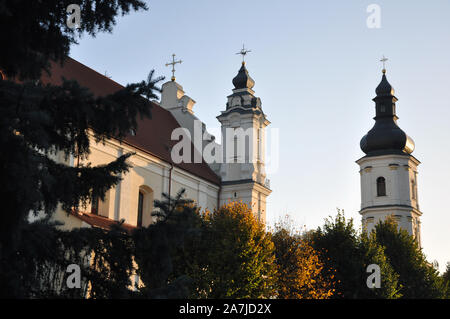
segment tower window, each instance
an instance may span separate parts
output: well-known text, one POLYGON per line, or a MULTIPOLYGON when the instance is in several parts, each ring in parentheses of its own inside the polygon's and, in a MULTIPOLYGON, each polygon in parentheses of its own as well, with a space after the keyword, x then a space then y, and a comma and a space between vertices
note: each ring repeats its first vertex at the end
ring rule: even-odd
POLYGON ((415 179, 415 177, 414 177, 411 182, 412 194, 412 199, 416 200, 417 198, 417 187, 415 179))
POLYGON ((386 182, 384 177, 379 177, 377 180, 377 196, 386 196, 386 182))
POLYGON ((234 163, 237 163, 238 161, 238 139, 237 135, 234 135, 234 140, 233 144, 234 150, 234 155, 233 159, 234 163))
POLYGON ((261 160, 261 128, 258 128, 257 131, 257 159, 260 160, 261 160))
POLYGON ((141 192, 139 192, 138 203, 138 210, 137 225, 138 227, 142 227, 143 212, 144 198, 144 194, 141 192))

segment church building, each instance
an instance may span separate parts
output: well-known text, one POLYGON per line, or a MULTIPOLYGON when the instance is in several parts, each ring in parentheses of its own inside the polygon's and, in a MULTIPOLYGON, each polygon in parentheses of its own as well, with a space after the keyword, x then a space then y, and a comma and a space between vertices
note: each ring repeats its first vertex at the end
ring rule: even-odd
MULTIPOLYGON (((195 116, 194 107, 195 101, 185 94, 182 86, 177 82, 173 73, 172 79, 162 85, 161 101, 148 101, 151 106, 151 118, 138 119, 138 127, 122 140, 108 139, 106 143, 91 141, 91 153, 88 159, 79 161, 72 157, 65 159, 63 154, 54 155, 58 162, 73 166, 79 163, 90 163, 94 166, 109 163, 125 153, 136 153, 128 159, 132 166, 129 172, 123 175, 121 182, 107 192, 104 200, 94 199, 89 206, 78 211, 68 213, 59 208, 55 214, 55 219, 64 222, 63 228, 92 227, 108 228, 113 224, 123 219, 125 228, 145 227, 154 222, 152 215, 154 200, 162 200, 162 192, 173 196, 182 189, 186 190, 186 197, 195 201, 202 210, 207 209, 211 211, 230 201, 242 201, 248 204, 257 218, 264 223, 266 219, 266 200, 271 192, 265 172, 265 127, 270 123, 262 110, 260 99, 254 95, 253 87, 254 83, 243 61, 237 75, 232 81, 234 87, 223 110, 217 117, 222 127, 222 144, 217 143, 214 136, 208 133, 204 124, 195 116), (179 142, 173 133, 180 129, 189 133, 190 160, 180 162, 174 159, 173 152, 179 142), (215 161, 205 160, 203 154, 210 149, 215 149, 215 161), (247 132, 243 143, 237 139, 238 131, 247 132), (194 138, 200 129, 202 139, 199 144, 194 138), (242 145, 244 152, 229 152, 234 151, 242 145), (232 141, 229 145, 225 141, 232 141)), ((82 86, 88 88, 96 97, 113 93, 123 87, 109 78, 95 71, 73 59, 67 58, 63 65, 53 64, 51 74, 43 76, 42 83, 61 84, 63 77, 69 80, 76 80, 82 86)), ((173 60, 172 67, 178 61, 173 60)))
POLYGON ((408 231, 420 245, 421 241, 420 220, 421 212, 419 208, 417 180, 419 160, 412 155, 415 148, 414 142, 397 124, 396 104, 397 100, 394 94, 394 89, 386 79, 386 69, 383 68, 382 80, 376 89, 376 97, 374 98, 376 114, 374 118, 375 124, 371 130, 361 139, 360 146, 362 150, 366 155, 356 162, 360 166, 361 186, 361 205, 362 225, 370 232, 379 221, 384 219, 388 216, 393 216, 400 227, 408 231))

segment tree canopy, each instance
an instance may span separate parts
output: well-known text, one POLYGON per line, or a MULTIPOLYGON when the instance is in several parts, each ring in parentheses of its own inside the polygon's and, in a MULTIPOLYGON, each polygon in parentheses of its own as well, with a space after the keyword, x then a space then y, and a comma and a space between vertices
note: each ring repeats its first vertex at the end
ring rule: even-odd
MULTIPOLYGON (((60 86, 42 84, 39 80, 43 72, 50 72, 51 62, 62 63, 69 54, 70 48, 83 33, 94 36, 99 32, 110 32, 118 16, 134 11, 147 10, 145 3, 137 0, 118 0, 104 1, 88 0, 80 1, 82 22, 79 29, 72 29, 67 26, 67 6, 74 1, 0 1, 0 41, 5 44, 0 53, 0 68, 2 75, 0 82, 0 147, 3 151, 0 160, 0 179, 5 182, 0 191, 2 206, 0 229, 0 273, 13 273, 17 250, 30 212, 51 215, 59 203, 66 210, 75 208, 94 197, 103 198, 105 192, 120 180, 120 174, 130 169, 127 160, 130 154, 125 154, 109 164, 99 166, 81 165, 75 167, 54 161, 55 154, 62 153, 67 157, 88 157, 92 137, 98 142, 110 138, 122 139, 131 129, 136 129, 137 116, 150 117, 151 106, 147 98, 153 98, 159 89, 156 85, 162 78, 155 78, 152 71, 146 81, 130 84, 121 90, 106 96, 95 96, 86 88, 81 87, 76 81, 64 80, 60 86)), ((0 276, 0 295, 20 296, 20 289, 15 276, 0 276)))
POLYGON ((423 252, 414 238, 408 234, 406 230, 399 228, 397 224, 393 218, 387 218, 384 222, 378 223, 375 227, 375 231, 376 241, 385 248, 385 253, 395 272, 399 275, 400 291, 404 298, 441 298, 445 297, 445 289, 444 284, 437 270, 427 261, 423 252))
POLYGON ((334 272, 336 281, 336 292, 332 298, 400 298, 399 287, 397 276, 384 253, 384 249, 380 244, 375 241, 374 237, 363 233, 359 233, 354 227, 352 219, 347 220, 343 212, 338 211, 337 217, 327 219, 323 228, 318 228, 311 236, 311 243, 314 248, 320 252, 327 272, 334 272), (368 288, 366 279, 369 275, 367 272, 367 267, 372 264, 377 264, 381 270, 381 288, 368 288))
POLYGON ((334 275, 331 271, 325 272, 324 268, 324 264, 321 260, 320 255, 300 233, 293 233, 290 228, 280 223, 275 226, 275 231, 272 237, 275 247, 275 254, 278 273, 277 274, 277 290, 278 298, 289 299, 326 299, 331 297, 334 292, 334 275))

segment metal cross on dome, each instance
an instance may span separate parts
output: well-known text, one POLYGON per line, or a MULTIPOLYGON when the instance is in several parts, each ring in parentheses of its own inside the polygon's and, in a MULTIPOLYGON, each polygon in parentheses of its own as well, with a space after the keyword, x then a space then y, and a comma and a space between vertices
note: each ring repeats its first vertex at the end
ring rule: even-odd
POLYGON ((180 63, 181 65, 182 61, 183 60, 180 60, 176 61, 175 58, 175 54, 172 54, 172 62, 168 63, 165 64, 165 66, 173 65, 172 66, 172 76, 171 80, 174 81, 175 81, 175 64, 180 63))
POLYGON ((388 62, 388 58, 386 58, 383 54, 383 58, 379 61, 383 63, 383 72, 384 74, 386 70, 385 68, 385 64, 387 60, 388 62))
POLYGON ((240 52, 235 53, 238 54, 242 55, 242 60, 243 58, 242 62, 244 65, 245 61, 245 55, 250 52, 251 52, 251 50, 245 49, 245 45, 243 43, 243 46, 241 50, 240 51, 240 52))

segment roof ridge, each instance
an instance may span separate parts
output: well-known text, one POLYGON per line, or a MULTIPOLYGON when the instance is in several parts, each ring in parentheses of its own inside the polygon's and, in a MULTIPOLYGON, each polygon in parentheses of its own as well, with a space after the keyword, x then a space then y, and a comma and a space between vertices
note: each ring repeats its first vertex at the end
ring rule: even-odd
MULTIPOLYGON (((159 158, 166 163, 171 164, 197 177, 216 185, 220 185, 221 179, 219 175, 215 172, 205 160, 203 152, 199 152, 202 157, 201 163, 190 162, 177 164, 172 160, 170 152, 166 149, 166 145, 171 142, 171 130, 177 128, 183 128, 171 112, 154 101, 145 99, 152 107, 152 118, 158 118, 157 122, 150 119, 137 117, 138 129, 135 136, 130 134, 121 139, 113 138, 114 139, 128 144, 132 147, 148 153, 159 158)), ((52 65, 52 71, 50 75, 45 77, 45 81, 55 85, 58 85, 63 77, 77 81, 82 86, 88 88, 95 96, 105 96, 125 87, 116 82, 70 57, 67 57, 62 64, 56 63, 52 65)), ((195 153, 197 151, 191 138, 190 144, 195 153)))
MULTIPOLYGON (((66 59, 69 59, 87 69, 90 71, 94 72, 102 77, 107 80, 123 88, 125 88, 126 87, 117 82, 95 70, 82 63, 77 60, 74 59, 69 56, 67 56, 66 59)), ((63 64, 65 61, 64 59, 63 64)))

